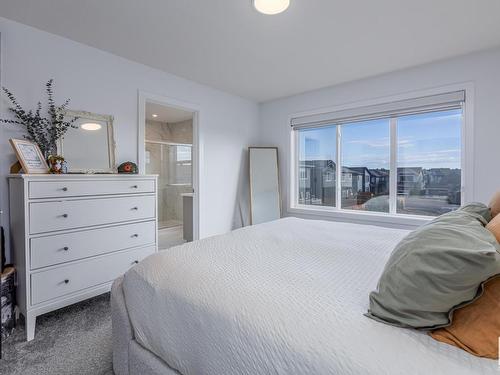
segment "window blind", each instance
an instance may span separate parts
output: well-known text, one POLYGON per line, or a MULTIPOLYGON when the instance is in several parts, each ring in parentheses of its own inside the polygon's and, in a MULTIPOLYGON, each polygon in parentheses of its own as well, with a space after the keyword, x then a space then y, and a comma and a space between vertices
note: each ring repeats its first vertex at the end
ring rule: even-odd
POLYGON ((435 111, 457 109, 461 107, 465 100, 465 91, 458 91, 441 94, 374 105, 323 113, 292 118, 291 125, 293 129, 316 127, 332 124, 338 124, 363 121, 382 118, 387 118, 404 115, 408 115, 435 111))

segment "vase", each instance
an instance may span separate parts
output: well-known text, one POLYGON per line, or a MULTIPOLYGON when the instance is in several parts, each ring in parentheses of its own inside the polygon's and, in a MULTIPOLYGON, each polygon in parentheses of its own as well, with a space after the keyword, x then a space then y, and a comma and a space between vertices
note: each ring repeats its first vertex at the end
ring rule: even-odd
POLYGON ((54 143, 53 143, 42 149, 42 151, 46 160, 48 161, 49 157, 52 155, 57 155, 57 145, 54 143))

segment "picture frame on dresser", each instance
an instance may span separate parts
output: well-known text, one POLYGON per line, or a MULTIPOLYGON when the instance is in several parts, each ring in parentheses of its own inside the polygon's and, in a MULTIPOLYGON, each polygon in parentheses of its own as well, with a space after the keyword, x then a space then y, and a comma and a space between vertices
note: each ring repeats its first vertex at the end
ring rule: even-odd
POLYGON ((48 174, 49 168, 46 160, 38 145, 35 143, 25 139, 10 139, 9 141, 11 145, 15 152, 17 158, 23 169, 24 173, 33 174, 48 174))
POLYGON ((19 174, 9 176, 10 223, 13 255, 18 279, 17 302, 20 313, 24 315, 26 324, 26 337, 29 342, 35 337, 36 316, 109 292, 113 281, 146 257, 158 251, 157 218, 157 175, 91 175, 79 174, 57 175, 39 175, 19 174))

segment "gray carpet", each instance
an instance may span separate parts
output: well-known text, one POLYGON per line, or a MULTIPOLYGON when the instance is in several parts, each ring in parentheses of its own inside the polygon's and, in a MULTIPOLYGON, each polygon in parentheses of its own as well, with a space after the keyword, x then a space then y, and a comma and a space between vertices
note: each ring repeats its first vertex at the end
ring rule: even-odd
POLYGON ((25 341, 25 333, 24 326, 17 327, 12 335, 3 342, 2 346, 3 354, 0 363, 0 375, 71 375, 75 374, 112 375, 111 321, 109 293, 90 300, 58 310, 37 318, 35 339, 29 343, 25 341))

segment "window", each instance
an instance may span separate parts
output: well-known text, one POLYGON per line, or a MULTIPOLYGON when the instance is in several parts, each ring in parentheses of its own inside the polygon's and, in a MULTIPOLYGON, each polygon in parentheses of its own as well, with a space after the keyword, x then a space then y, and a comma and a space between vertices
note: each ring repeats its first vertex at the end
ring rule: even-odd
POLYGON ((356 109, 302 117, 292 119, 292 126, 295 138, 296 173, 294 206, 317 206, 342 210, 369 211, 382 213, 435 216, 454 210, 461 205, 462 173, 462 132, 464 91, 451 93, 356 109))
POLYGON ((341 127, 342 151, 341 155, 342 165, 342 195, 341 207, 346 209, 376 211, 389 213, 389 200, 390 150, 390 121, 386 119, 344 124, 341 127))
POLYGON ((191 185, 192 181, 192 146, 184 145, 168 145, 168 160, 171 161, 168 166, 169 180, 170 185, 191 185))
POLYGON ((327 206, 336 207, 336 185, 335 181, 336 171, 335 165, 336 155, 336 126, 326 126, 318 129, 305 129, 299 133, 299 159, 298 203, 306 205, 327 206))
POLYGON ((180 145, 176 147, 176 156, 177 162, 186 161, 191 162, 191 146, 180 146, 180 145))
POLYGON ((445 111, 398 117, 397 128, 398 141, 397 148, 397 171, 398 175, 397 194, 397 213, 437 216, 459 207, 461 202, 461 132, 462 114, 461 110, 445 111))

